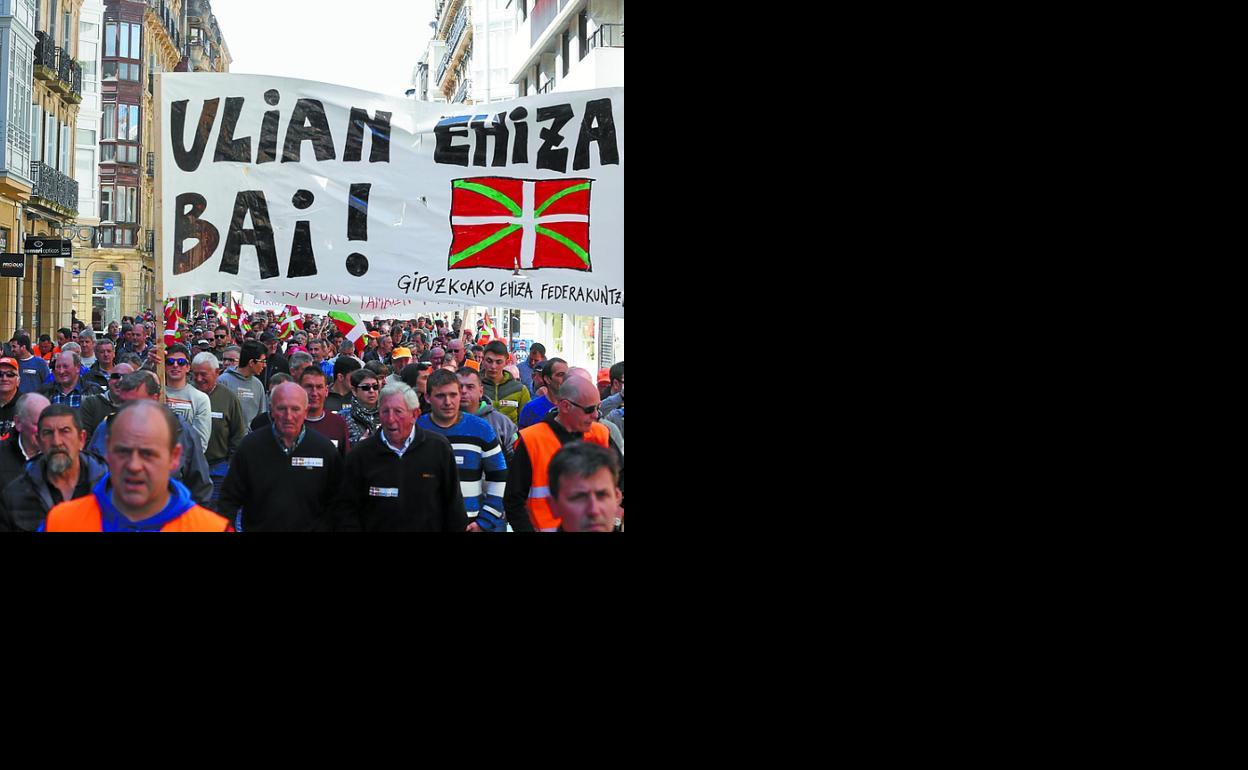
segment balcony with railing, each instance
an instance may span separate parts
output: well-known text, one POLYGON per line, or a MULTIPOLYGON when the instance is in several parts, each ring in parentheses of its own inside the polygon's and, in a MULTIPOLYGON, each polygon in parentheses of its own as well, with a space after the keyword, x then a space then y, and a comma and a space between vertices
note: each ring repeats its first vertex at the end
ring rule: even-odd
POLYGON ((591 50, 598 48, 624 48, 624 24, 602 24, 589 39, 587 48, 591 50))
POLYGON ((34 75, 37 80, 53 81, 58 78, 58 70, 56 53, 57 49, 53 40, 46 32, 36 31, 36 44, 34 52, 34 75))
POLYGON ((180 23, 180 18, 164 0, 147 0, 147 5, 156 15, 165 29, 173 46, 179 53, 183 52, 182 38, 179 27, 180 23))
POLYGON ((471 87, 471 79, 466 77, 461 79, 461 81, 451 102, 454 103, 460 103, 464 102, 471 87))
POLYGON ((447 35, 447 44, 444 55, 437 71, 435 83, 441 86, 445 73, 459 52, 459 47, 465 35, 465 31, 469 29, 469 8, 467 4, 462 4, 455 21, 447 35))
POLYGON ((82 72, 81 65, 73 59, 69 51, 57 47, 56 52, 58 59, 58 79, 55 83, 56 90, 60 91, 69 102, 76 104, 82 102, 82 72))
POLYGON ((79 186, 78 181, 44 163, 36 161, 31 163, 31 177, 33 182, 32 203, 38 203, 68 216, 76 216, 78 209, 79 186))

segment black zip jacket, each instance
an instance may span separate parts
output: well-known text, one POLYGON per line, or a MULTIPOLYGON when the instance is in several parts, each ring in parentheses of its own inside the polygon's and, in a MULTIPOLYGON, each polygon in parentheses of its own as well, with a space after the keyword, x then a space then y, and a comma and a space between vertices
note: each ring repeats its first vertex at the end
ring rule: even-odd
POLYGON ((335 518, 340 529, 352 531, 461 532, 466 530, 468 520, 458 478, 457 465, 450 443, 445 437, 414 426, 415 437, 402 458, 382 442, 380 432, 353 448, 347 457, 342 489, 335 506, 335 518))

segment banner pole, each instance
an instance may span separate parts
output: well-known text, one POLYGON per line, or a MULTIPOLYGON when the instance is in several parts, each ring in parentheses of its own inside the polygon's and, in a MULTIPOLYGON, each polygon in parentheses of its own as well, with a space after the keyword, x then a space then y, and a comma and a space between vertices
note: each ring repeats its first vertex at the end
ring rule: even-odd
MULTIPOLYGON (((163 143, 162 74, 157 73, 154 78, 155 82, 153 135, 157 160, 153 191, 154 207, 154 215, 153 228, 155 232, 154 255, 156 298, 156 307, 160 307, 159 320, 157 376, 163 394, 165 386, 165 359, 167 352, 164 343, 164 310, 166 299, 164 295, 163 264, 164 240, 162 187, 163 163, 162 153, 163 143)), ((167 402, 167 394, 163 400, 167 402)))

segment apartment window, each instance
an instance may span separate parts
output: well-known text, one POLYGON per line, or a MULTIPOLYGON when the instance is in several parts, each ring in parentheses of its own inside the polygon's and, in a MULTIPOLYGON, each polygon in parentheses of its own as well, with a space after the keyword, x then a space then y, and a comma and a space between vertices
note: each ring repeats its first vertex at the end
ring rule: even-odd
POLYGON ((72 134, 72 128, 67 124, 61 124, 60 129, 60 170, 68 176, 70 172, 70 138, 72 134))
POLYGON ((48 18, 49 29, 48 27, 49 36, 54 42, 56 37, 57 5, 56 0, 50 0, 48 18))
POLYGON ((104 56, 109 57, 115 57, 117 54, 117 29, 118 25, 115 23, 105 23, 104 44, 105 42, 104 56))
POLYGON ((191 27, 189 33, 189 41, 191 45, 196 45, 201 43, 201 29, 198 27, 191 27))
POLYGON ((15 0, 13 11, 19 21, 28 29, 35 29, 36 9, 33 0, 15 0))
MULTIPOLYGON (((8 167, 28 177, 31 151, 29 130, 31 125, 30 110, 32 106, 32 80, 33 54, 31 48, 16 35, 10 35, 11 44, 9 48, 10 59, 8 64, 9 80, 9 106, 8 123, 11 141, 6 142, 6 156, 8 167)), ((19 0, 19 10, 30 0, 19 0)), ((33 6, 27 9, 33 14, 33 6)))
POLYGON ((5 253, 9 253, 10 233, 8 228, 0 227, 0 252, 5 253))
POLYGON ((588 36, 588 18, 587 11, 582 10, 578 17, 578 44, 579 58, 582 59, 588 54, 588 46, 587 42, 588 36))
POLYGON ((561 35, 562 77, 567 77, 570 67, 570 34, 568 30, 564 30, 561 35))
POLYGON ((103 144, 100 146, 101 150, 101 162, 115 162, 116 156, 117 145, 109 143, 111 144, 103 144))
POLYGON ((71 39, 72 17, 71 12, 66 11, 63 16, 63 34, 64 36, 62 48, 67 52, 71 51, 71 39))
POLYGON ((94 147, 96 143, 96 134, 95 130, 78 128, 76 131, 76 145, 83 146, 94 147))
POLYGON ((116 127, 117 105, 114 103, 104 103, 103 108, 102 129, 101 140, 106 141, 116 139, 116 127))
POLYGON ((47 115, 45 118, 45 143, 43 159, 46 164, 50 166, 55 166, 56 162, 56 140, 57 122, 54 115, 47 115))
POLYGON ((113 209, 112 205, 113 191, 113 187, 111 185, 101 187, 100 192, 100 217, 102 222, 113 222, 113 209))
POLYGON ((95 154, 93 149, 80 149, 75 149, 75 178, 79 181, 80 189, 84 195, 89 195, 90 190, 94 189, 94 158, 95 154))

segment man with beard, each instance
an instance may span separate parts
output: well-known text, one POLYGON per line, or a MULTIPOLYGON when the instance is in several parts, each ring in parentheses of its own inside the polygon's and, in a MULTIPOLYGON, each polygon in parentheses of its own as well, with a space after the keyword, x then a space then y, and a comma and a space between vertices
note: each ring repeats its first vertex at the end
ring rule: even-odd
POLYGON ((38 439, 43 452, 26 467, 24 474, 9 482, 0 493, 0 531, 36 531, 53 507, 68 500, 84 497, 108 471, 103 462, 83 451, 88 437, 83 429, 78 409, 61 404, 48 406, 38 418, 38 439))
POLYGON ((172 476, 180 464, 183 447, 178 438, 179 432, 194 432, 181 426, 177 417, 168 407, 143 397, 125 404, 111 422, 106 450, 109 472, 93 486, 89 495, 56 505, 38 531, 117 532, 220 532, 233 530, 226 519, 196 504, 187 488, 172 476))
POLYGON ((353 392, 350 403, 339 413, 347 423, 351 446, 357 446, 378 431, 380 423, 378 414, 379 392, 382 387, 378 375, 366 367, 352 372, 351 377, 353 392))

